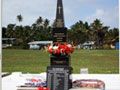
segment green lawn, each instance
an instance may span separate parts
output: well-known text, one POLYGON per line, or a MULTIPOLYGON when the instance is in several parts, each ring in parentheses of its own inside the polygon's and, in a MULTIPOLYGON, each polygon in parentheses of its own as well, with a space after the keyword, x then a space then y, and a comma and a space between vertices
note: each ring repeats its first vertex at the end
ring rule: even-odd
MULTIPOLYGON (((113 74, 119 73, 119 51, 117 50, 75 50, 75 51, 71 56, 71 62, 73 69, 73 73, 78 73, 80 72, 80 68, 87 68, 89 69, 89 73, 99 73, 108 74, 115 73, 113 74)), ((46 68, 49 64, 49 53, 44 51, 36 50, 21 50, 7 49, 3 49, 2 58, 2 71, 5 72, 13 72, 18 71, 26 73, 26 72, 35 73, 45 72, 46 70, 46 68)))

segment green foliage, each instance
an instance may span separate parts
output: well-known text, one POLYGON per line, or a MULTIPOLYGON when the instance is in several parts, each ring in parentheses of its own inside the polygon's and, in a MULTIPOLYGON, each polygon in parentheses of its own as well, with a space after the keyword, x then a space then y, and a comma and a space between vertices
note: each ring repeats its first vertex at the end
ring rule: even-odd
POLYGON ((11 38, 15 37, 14 36, 14 30, 15 24, 8 24, 6 33, 6 37, 11 38))
MULTIPOLYGON (((119 30, 118 28, 108 29, 111 27, 107 26, 104 26, 102 22, 98 19, 95 19, 89 26, 88 22, 79 21, 72 25, 70 29, 68 31, 68 36, 67 40, 69 43, 73 43, 75 45, 81 44, 87 41, 94 41, 97 48, 104 48, 103 45, 105 44, 109 44, 114 42, 114 43, 119 41, 119 30)), ((30 26, 29 25, 25 26, 13 24, 8 24, 8 26, 2 28, 2 32, 3 36, 1 37, 8 38, 16 38, 16 42, 15 42, 14 46, 19 46, 19 48, 28 48, 27 43, 33 41, 39 41, 48 40, 52 40, 52 36, 51 31, 52 33, 52 28, 48 19, 45 19, 40 16, 39 16, 37 20, 30 26)), ((23 18, 21 14, 19 15, 17 15, 17 20, 20 22, 24 21, 23 20, 23 18)))
MULTIPOLYGON (((80 69, 83 68, 88 68, 90 74, 92 73, 97 74, 95 73, 106 74, 115 74, 119 73, 119 51, 117 50, 75 50, 75 51, 71 56, 71 62, 74 72, 72 73, 80 73, 80 69)), ((40 50, 23 50, 7 49, 3 49, 2 66, 2 71, 5 72, 14 72, 18 71, 19 72, 23 72, 27 73, 28 72, 33 73, 37 73, 46 72, 46 68, 49 64, 50 63, 49 54, 48 52, 40 50)))
POLYGON ((6 34, 6 28, 4 27, 2 27, 2 36, 3 38, 7 37, 6 34))
POLYGON ((97 48, 104 48, 103 46, 104 44, 108 44, 112 43, 113 39, 116 43, 117 42, 119 41, 119 30, 118 28, 108 29, 111 27, 107 26, 103 26, 103 23, 98 19, 97 19, 93 21, 94 22, 89 25, 86 21, 85 23, 81 21, 78 22, 71 26, 71 29, 68 30, 68 41, 74 43, 76 46, 76 44, 80 44, 81 42, 81 44, 87 41, 94 41, 97 48))
POLYGON ((23 18, 21 14, 19 15, 17 15, 17 20, 20 22, 22 22, 23 18))
POLYGON ((103 47, 105 49, 110 49, 110 45, 106 44, 104 44, 103 47))
MULTIPOLYGON (((28 25, 26 26, 11 24, 8 25, 7 28, 3 27, 2 30, 4 39, 5 38, 16 38, 16 41, 14 45, 13 43, 13 47, 17 47, 19 48, 26 49, 28 48, 28 44, 26 43, 33 41, 49 40, 50 40, 52 39, 51 34, 51 26, 49 25, 49 21, 48 19, 44 19, 41 17, 39 17, 36 21, 36 22, 31 25, 33 26, 28 26, 28 25)), ((20 22, 22 22, 23 18, 22 15, 17 15, 17 20, 20 22)))
POLYGON ((68 32, 68 41, 72 42, 76 45, 82 43, 84 43, 86 40, 88 36, 86 34, 87 29, 88 31, 88 27, 89 27, 87 22, 83 23, 84 22, 80 21, 71 26, 71 28, 68 32))

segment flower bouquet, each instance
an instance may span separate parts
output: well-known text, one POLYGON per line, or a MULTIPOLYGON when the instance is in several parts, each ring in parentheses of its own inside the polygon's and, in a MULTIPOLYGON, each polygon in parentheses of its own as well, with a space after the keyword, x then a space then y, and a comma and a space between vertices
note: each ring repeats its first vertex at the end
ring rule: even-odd
POLYGON ((55 44, 48 46, 48 51, 50 54, 57 55, 68 55, 72 53, 73 53, 74 49, 72 45, 71 44, 63 43, 65 44, 61 43, 55 43, 55 44))

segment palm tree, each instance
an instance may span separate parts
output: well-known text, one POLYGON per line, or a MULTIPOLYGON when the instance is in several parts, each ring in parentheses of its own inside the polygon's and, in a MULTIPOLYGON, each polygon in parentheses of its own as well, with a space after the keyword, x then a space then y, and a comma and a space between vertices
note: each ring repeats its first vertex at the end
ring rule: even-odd
POLYGON ((17 19, 19 23, 23 21, 23 18, 21 14, 19 15, 17 15, 17 19))
POLYGON ((99 48, 103 46, 103 42, 104 36, 105 35, 102 29, 103 27, 103 25, 99 19, 98 19, 94 20, 94 21, 91 25, 92 31, 93 29, 94 40, 96 43, 97 48, 99 48))
POLYGON ((92 28, 96 30, 100 30, 101 29, 103 24, 101 22, 99 19, 95 19, 97 20, 94 20, 92 24, 91 23, 92 28))
POLYGON ((71 26, 71 31, 69 33, 69 38, 72 39, 68 41, 70 41, 77 45, 77 44, 84 43, 86 40, 86 34, 85 36, 86 29, 84 23, 81 21, 78 22, 71 26))
POLYGON ((7 26, 7 30, 6 34, 8 38, 13 38, 15 33, 14 34, 15 31, 14 30, 15 24, 10 24, 7 26))
POLYGON ((49 21, 50 20, 46 19, 44 21, 44 28, 47 28, 48 24, 49 26, 49 21))
POLYGON ((109 37, 110 33, 109 35, 109 26, 104 26, 102 29, 105 35, 104 41, 105 43, 109 41, 110 38, 109 37))
POLYGON ((91 37, 91 33, 90 26, 89 26, 87 21, 86 23, 85 21, 84 26, 85 31, 84 31, 86 35, 86 39, 87 41, 91 41, 92 40, 91 37))
POLYGON ((42 24, 43 20, 41 16, 39 16, 39 17, 36 21, 36 25, 39 26, 42 24))

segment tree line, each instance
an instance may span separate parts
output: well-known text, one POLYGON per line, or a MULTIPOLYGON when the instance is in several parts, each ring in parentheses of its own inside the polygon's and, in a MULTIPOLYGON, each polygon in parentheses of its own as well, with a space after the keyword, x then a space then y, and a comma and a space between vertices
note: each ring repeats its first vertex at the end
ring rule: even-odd
POLYGON ((79 21, 75 23, 75 24, 71 26, 70 30, 67 32, 69 33, 68 36, 69 41, 75 43, 73 44, 77 45, 81 43, 83 43, 89 41, 94 41, 95 43, 95 47, 99 48, 103 48, 103 45, 107 45, 109 46, 110 44, 115 45, 116 42, 119 42, 119 29, 117 28, 112 28, 112 29, 108 26, 103 25, 103 24, 99 19, 95 19, 89 26, 88 22, 79 21))
MULTIPOLYGON (((67 38, 68 42, 74 44, 74 45, 83 44, 85 42, 90 41, 94 41, 97 48, 102 48, 104 44, 108 44, 108 45, 112 43, 113 44, 119 41, 119 30, 118 28, 114 28, 112 29, 108 26, 104 26, 102 22, 98 19, 95 19, 89 26, 88 22, 79 21, 72 25, 68 30, 68 34, 67 38)), ((13 43, 13 46, 16 46, 20 48, 28 48, 28 42, 35 41, 45 41, 52 40, 52 25, 50 25, 50 20, 42 18, 40 15, 37 20, 31 25, 22 26, 20 23, 24 20, 23 19, 22 15, 17 15, 17 19, 19 23, 19 25, 13 24, 8 24, 7 27, 2 27, 2 38, 16 38, 15 43, 13 43)))

